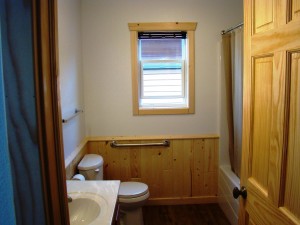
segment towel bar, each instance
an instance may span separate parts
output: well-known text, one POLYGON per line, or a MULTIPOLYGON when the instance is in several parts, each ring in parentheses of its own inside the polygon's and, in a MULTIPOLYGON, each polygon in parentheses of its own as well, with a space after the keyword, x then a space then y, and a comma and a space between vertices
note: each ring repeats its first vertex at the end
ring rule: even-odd
POLYGON ((72 119, 78 115, 78 114, 83 112, 83 110, 77 109, 75 109, 75 111, 73 115, 66 119, 62 119, 62 123, 67 123, 72 119))

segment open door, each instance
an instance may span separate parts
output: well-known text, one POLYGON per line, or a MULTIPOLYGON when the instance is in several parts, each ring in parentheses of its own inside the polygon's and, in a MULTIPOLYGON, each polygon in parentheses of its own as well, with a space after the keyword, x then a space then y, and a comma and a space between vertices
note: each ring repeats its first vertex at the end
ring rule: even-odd
POLYGON ((245 34, 244 67, 243 128, 243 148, 241 186, 246 187, 236 194, 243 194, 245 198, 241 198, 239 224, 270 224, 274 225, 287 224, 300 224, 300 90, 300 0, 244 0, 244 29, 245 34))

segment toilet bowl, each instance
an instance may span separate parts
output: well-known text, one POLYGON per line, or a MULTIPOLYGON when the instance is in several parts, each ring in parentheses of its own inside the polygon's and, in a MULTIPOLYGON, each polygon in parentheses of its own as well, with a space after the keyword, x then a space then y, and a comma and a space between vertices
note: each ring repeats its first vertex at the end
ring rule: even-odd
MULTIPOLYGON (((148 187, 146 184, 139 182, 121 182, 119 190, 118 198, 118 202, 120 206, 121 215, 120 222, 121 225, 143 225, 142 207, 148 199, 150 195, 148 187)), ((80 174, 84 176, 86 180, 103 180, 103 159, 100 155, 94 154, 86 154, 77 166, 80 174)))

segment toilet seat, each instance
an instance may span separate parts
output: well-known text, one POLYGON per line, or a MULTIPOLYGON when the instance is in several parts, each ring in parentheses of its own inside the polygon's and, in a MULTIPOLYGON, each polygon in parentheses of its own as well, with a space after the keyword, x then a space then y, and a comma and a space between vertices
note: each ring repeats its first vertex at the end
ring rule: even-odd
POLYGON ((141 202, 141 203, 145 201, 149 198, 150 194, 149 193, 148 187, 146 184, 138 182, 122 182, 119 189, 118 199, 120 203, 136 203, 141 202))
POLYGON ((119 190, 119 197, 124 198, 134 198, 139 197, 145 195, 148 191, 148 187, 146 184, 138 182, 121 182, 121 184, 119 190))
POLYGON ((137 197, 131 198, 126 198, 118 197, 118 201, 121 203, 132 204, 138 204, 143 205, 149 197, 150 195, 148 191, 145 195, 137 197))

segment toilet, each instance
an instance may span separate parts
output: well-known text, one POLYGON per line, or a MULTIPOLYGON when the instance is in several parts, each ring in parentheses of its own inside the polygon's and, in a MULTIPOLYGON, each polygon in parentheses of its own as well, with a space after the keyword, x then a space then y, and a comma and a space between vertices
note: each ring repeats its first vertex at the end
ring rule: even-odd
MULTIPOLYGON (((120 223, 122 225, 144 225, 143 220, 142 207, 148 199, 150 195, 147 185, 143 183, 139 182, 121 182, 119 190, 118 198, 118 202, 120 206, 120 210, 121 214, 120 223)), ((94 154, 86 154, 80 162, 77 167, 80 173, 84 176, 86 180, 103 180, 103 163, 104 163, 103 159, 100 155, 94 154)))

